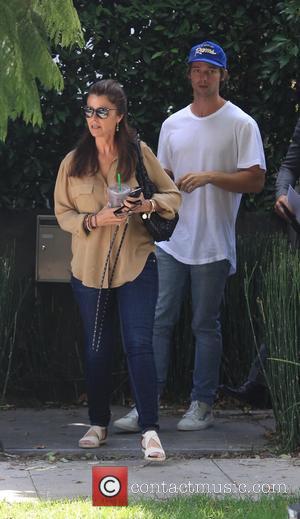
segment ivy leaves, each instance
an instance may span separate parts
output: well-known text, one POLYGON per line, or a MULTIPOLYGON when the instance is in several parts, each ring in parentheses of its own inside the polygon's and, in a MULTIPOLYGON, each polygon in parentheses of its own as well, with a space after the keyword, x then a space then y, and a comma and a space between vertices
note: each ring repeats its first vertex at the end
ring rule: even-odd
POLYGON ((269 177, 266 190, 262 195, 246 198, 247 208, 270 207, 273 191, 274 176, 285 153, 297 118, 296 110, 299 87, 299 0, 275 1, 246 0, 237 6, 236 1, 206 0, 154 0, 147 2, 140 0, 74 0, 86 42, 83 48, 75 50, 63 49, 59 43, 53 54, 59 57, 58 65, 64 80, 64 89, 60 94, 42 88, 42 102, 43 126, 39 129, 26 126, 18 119, 10 125, 7 143, 0 145, 0 160, 3 173, 0 177, 1 192, 6 199, 0 197, 0 204, 6 207, 10 201, 17 207, 52 206, 52 193, 59 161, 75 144, 85 123, 80 112, 87 86, 99 78, 113 77, 120 81, 128 96, 130 122, 155 151, 161 122, 171 113, 191 102, 192 94, 186 74, 186 57, 191 46, 205 39, 210 39, 222 45, 227 53, 230 78, 223 95, 249 113, 257 120, 263 136, 268 163, 269 177), (15 185, 19 185, 19 194, 15 190, 15 185))

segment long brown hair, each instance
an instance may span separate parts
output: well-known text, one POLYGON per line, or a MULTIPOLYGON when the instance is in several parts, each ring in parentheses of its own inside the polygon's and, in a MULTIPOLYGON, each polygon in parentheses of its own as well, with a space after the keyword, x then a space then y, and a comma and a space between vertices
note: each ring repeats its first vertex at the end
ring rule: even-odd
MULTIPOLYGON (((119 123, 119 131, 114 134, 115 141, 118 152, 118 170, 121 174, 122 181, 127 181, 134 171, 136 164, 136 153, 135 149, 136 131, 129 126, 127 120, 127 99, 123 89, 117 81, 110 79, 95 82, 90 88, 87 95, 106 96, 112 104, 116 106, 118 115, 123 115, 122 119, 119 123)), ((77 177, 82 177, 86 175, 95 175, 99 168, 98 158, 98 154, 94 138, 87 127, 76 146, 69 175, 77 177)))

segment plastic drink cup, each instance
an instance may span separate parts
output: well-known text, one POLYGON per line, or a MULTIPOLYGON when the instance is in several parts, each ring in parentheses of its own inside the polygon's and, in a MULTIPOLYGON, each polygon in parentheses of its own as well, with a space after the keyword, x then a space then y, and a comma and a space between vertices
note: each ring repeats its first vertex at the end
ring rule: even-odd
POLYGON ((130 186, 126 184, 116 184, 109 186, 107 189, 108 199, 108 203, 109 207, 118 207, 122 206, 123 202, 128 196, 131 190, 130 186))

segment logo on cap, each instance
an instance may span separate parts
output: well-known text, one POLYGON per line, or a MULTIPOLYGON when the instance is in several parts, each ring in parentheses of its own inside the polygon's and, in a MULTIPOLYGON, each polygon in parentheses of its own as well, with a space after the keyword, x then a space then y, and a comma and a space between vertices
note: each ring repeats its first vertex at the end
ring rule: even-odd
POLYGON ((197 47, 195 50, 195 55, 200 54, 208 53, 209 54, 217 55, 217 54, 214 49, 213 49, 206 47, 197 47))

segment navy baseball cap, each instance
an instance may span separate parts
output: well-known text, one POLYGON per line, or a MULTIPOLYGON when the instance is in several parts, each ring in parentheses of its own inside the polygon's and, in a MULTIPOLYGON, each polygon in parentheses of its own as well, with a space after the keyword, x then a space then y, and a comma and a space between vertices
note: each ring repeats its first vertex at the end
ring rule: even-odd
POLYGON ((224 51, 220 46, 215 43, 209 41, 205 41, 198 44, 193 47, 190 51, 188 59, 188 63, 197 62, 205 62, 210 63, 218 67, 225 68, 227 64, 227 60, 226 55, 224 51))

